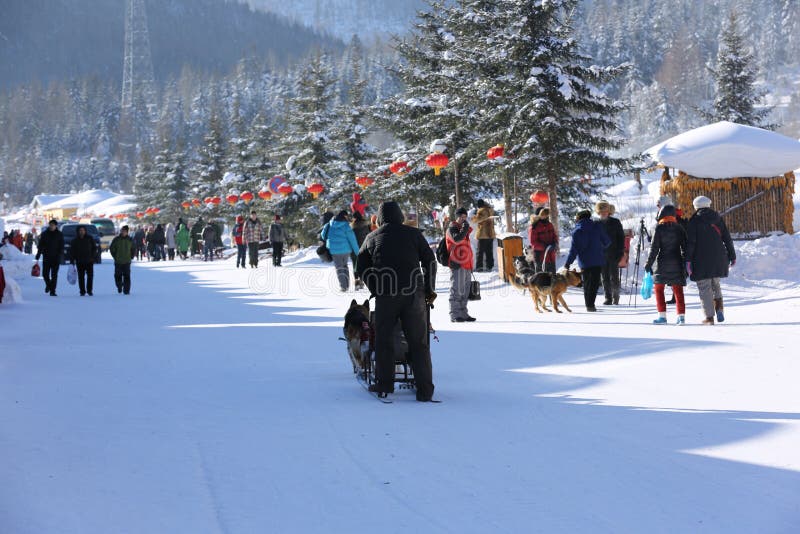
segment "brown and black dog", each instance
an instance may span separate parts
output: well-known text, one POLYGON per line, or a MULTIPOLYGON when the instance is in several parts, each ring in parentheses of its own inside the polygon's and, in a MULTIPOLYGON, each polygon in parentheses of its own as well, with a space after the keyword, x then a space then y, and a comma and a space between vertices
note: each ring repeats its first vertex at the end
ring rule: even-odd
POLYGON ((562 295, 567 291, 568 287, 580 287, 582 284, 582 277, 576 270, 562 270, 554 274, 546 272, 538 273, 532 277, 528 286, 536 311, 542 313, 540 306, 546 311, 550 312, 546 305, 547 296, 549 295, 553 308, 557 313, 561 313, 558 307, 559 303, 569 312, 571 312, 562 295))
POLYGON ((368 357, 369 346, 372 341, 372 328, 369 321, 370 311, 369 300, 365 300, 363 304, 359 304, 353 299, 348 310, 345 315, 345 320, 343 330, 344 336, 347 342, 349 356, 353 365, 354 373, 363 370, 367 362, 363 359, 368 357))

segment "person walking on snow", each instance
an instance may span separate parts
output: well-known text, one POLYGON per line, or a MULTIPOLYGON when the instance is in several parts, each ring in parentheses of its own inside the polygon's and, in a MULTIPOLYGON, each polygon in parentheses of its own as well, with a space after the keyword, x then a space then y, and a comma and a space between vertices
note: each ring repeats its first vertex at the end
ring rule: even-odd
POLYGON ((231 234, 231 241, 237 248, 237 260, 236 267, 246 268, 245 264, 247 247, 243 240, 243 235, 244 217, 240 214, 236 219, 236 223, 233 227, 231 234))
POLYGON ((605 201, 598 201, 595 206, 595 211, 600 218, 599 222, 603 227, 610 241, 610 245, 606 249, 606 260, 601 269, 602 280, 605 296, 604 305, 618 305, 620 296, 620 280, 619 263, 625 253, 625 235, 621 222, 616 218, 611 216, 611 205, 605 201))
POLYGON ((244 222, 243 229, 243 242, 247 247, 249 255, 249 264, 251 268, 258 268, 258 255, 259 245, 265 238, 265 234, 263 226, 258 218, 255 210, 252 210, 248 219, 244 222))
POLYGON ((167 258, 171 261, 175 259, 176 241, 176 233, 175 228, 171 222, 167 224, 165 230, 165 236, 167 251, 167 258))
POLYGON ((578 212, 576 218, 577 224, 572 233, 572 243, 564 268, 569 269, 573 261, 577 258, 582 272, 585 304, 587 312, 596 312, 595 300, 599 289, 602 267, 606 261, 605 249, 610 245, 610 240, 600 224, 592 220, 590 211, 586 209, 578 212))
POLYGON ((76 237, 72 239, 70 246, 70 263, 76 266, 78 278, 80 296, 93 295, 93 267, 97 252, 97 245, 93 237, 88 235, 85 226, 82 225, 78 227, 76 237))
POLYGON ((451 285, 449 301, 451 322, 472 322, 476 320, 468 314, 467 304, 469 295, 471 278, 474 265, 474 259, 470 236, 472 230, 467 219, 467 210, 463 207, 456 209, 456 217, 449 226, 446 233, 446 245, 449 256, 450 278, 451 285))
POLYGON ((125 225, 121 227, 120 232, 112 241, 109 248, 111 256, 114 260, 114 280, 118 293, 129 294, 131 289, 131 262, 136 250, 134 242, 128 235, 129 227, 125 225))
POLYGON ((696 282, 705 315, 702 324, 713 325, 715 316, 718 323, 725 320, 723 309, 723 297, 720 284, 720 279, 728 276, 729 268, 736 264, 736 256, 731 236, 723 219, 717 212, 711 209, 711 200, 704 196, 699 196, 692 201, 696 212, 689 220, 687 228, 687 245, 686 249, 687 271, 692 281, 696 282))
POLYGON ((332 256, 336 271, 337 276, 341 291, 344 292, 349 289, 349 281, 350 275, 348 266, 348 262, 351 253, 358 254, 359 248, 353 231, 349 224, 346 211, 342 210, 330 221, 326 225, 322 231, 321 236, 332 256))
POLYGON ((402 211, 396 202, 384 202, 379 208, 377 218, 379 228, 367 236, 359 252, 357 262, 357 276, 364 281, 375 299, 375 368, 376 382, 369 387, 370 391, 385 395, 394 391, 395 356, 394 351, 395 340, 394 333, 399 319, 408 347, 408 353, 416 384, 416 401, 431 402, 434 391, 430 350, 428 341, 429 329, 427 309, 435 299, 436 260, 433 253, 421 231, 413 227, 403 224, 404 218, 402 211))
POLYGON ((216 230, 211 222, 209 221, 203 230, 201 235, 203 242, 203 251, 204 261, 213 261, 215 246, 216 230))
POLYGON ((180 223, 178 229, 175 239, 178 253, 182 259, 186 260, 187 258, 191 239, 189 231, 184 223, 180 223))
POLYGON ((269 239, 272 247, 273 255, 273 266, 281 266, 281 261, 283 253, 283 247, 286 240, 286 235, 285 230, 282 224, 280 215, 276 214, 274 217, 274 221, 269 228, 269 239))
POLYGON ((352 214, 359 213, 364 219, 366 216, 366 212, 368 205, 366 201, 360 194, 361 193, 355 192, 352 196, 353 201, 351 202, 350 207, 352 214))
POLYGON ((493 208, 480 198, 477 202, 477 211, 471 222, 476 223, 477 229, 476 234, 477 244, 477 272, 489 272, 493 270, 494 266, 494 242, 496 237, 494 221, 495 221, 493 208))
POLYGON ((556 255, 558 248, 558 238, 554 226, 549 220, 550 209, 541 207, 537 209, 536 214, 531 220, 531 225, 528 231, 529 242, 533 253, 534 263, 536 272, 549 272, 555 274, 556 270, 556 255))
POLYGON ((42 275, 45 282, 45 292, 52 296, 57 296, 56 291, 59 269, 62 256, 64 252, 64 240, 62 232, 58 228, 57 220, 53 219, 49 221, 48 228, 42 232, 39 242, 36 257, 37 262, 43 256, 43 262, 42 275))
MULTIPOLYGON (((372 230, 370 224, 359 212, 355 212, 353 216, 353 220, 350 225, 354 233, 359 250, 368 235, 372 230)), ((363 282, 356 273, 354 285, 356 290, 362 289, 365 286, 363 282)), ((357 255, 353 254, 351 258, 354 266, 354 273, 358 272, 357 271, 356 267, 357 263, 357 255)))
POLYGON ((652 322, 656 324, 667 324, 666 311, 665 285, 671 286, 677 305, 677 324, 681 325, 685 324, 685 302, 683 288, 686 284, 685 261, 686 239, 686 233, 678 222, 674 206, 669 205, 662 208, 659 214, 659 219, 653 237, 649 254, 644 268, 645 272, 652 273, 653 278, 657 309, 659 317, 652 322))

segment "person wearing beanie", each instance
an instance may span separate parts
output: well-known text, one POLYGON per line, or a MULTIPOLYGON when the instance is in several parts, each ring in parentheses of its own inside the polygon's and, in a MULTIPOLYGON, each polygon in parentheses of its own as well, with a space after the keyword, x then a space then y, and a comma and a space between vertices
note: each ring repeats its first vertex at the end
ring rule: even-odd
MULTIPOLYGON (((360 212, 356 211, 353 215, 353 219, 350 225, 354 233, 359 250, 363 244, 368 234, 372 231, 370 223, 362 216, 360 212)), ((365 287, 363 282, 356 273, 354 286, 356 290, 362 289, 365 287)), ((354 266, 357 266, 357 254, 354 254, 351 258, 354 266)), ((357 273, 357 268, 354 267, 354 272, 357 273)))
POLYGON ((446 234, 446 245, 449 256, 450 278, 451 287, 449 301, 451 322, 472 322, 477 320, 468 314, 467 306, 474 263, 472 247, 469 236, 472 230, 467 219, 468 213, 466 209, 462 207, 456 210, 454 219, 448 228, 446 234))
POLYGON ((476 272, 491 272, 494 268, 494 244, 496 236, 494 223, 495 219, 493 208, 483 200, 479 199, 476 204, 477 209, 475 214, 471 220, 477 227, 476 235, 477 243, 477 261, 476 272))
POLYGON ((649 254, 644 268, 645 272, 651 273, 653 277, 657 309, 659 317, 652 322, 656 324, 667 324, 666 311, 665 285, 671 286, 676 303, 677 319, 677 325, 685 325, 685 304, 683 288, 686 284, 685 262, 686 234, 682 226, 678 223, 675 206, 667 205, 661 209, 658 222, 653 237, 649 254))
POLYGON ((41 256, 43 259, 42 274, 45 284, 45 292, 52 296, 57 296, 56 291, 59 267, 64 253, 64 238, 62 232, 59 230, 57 221, 53 219, 49 221, 48 228, 42 232, 39 242, 36 257, 37 262, 41 256))
POLYGON ((247 247, 249 255, 249 264, 251 268, 258 268, 258 252, 260 242, 264 240, 266 236, 263 226, 257 216, 257 212, 253 209, 244 223, 243 228, 243 243, 247 247))
POLYGON ((237 247, 237 255, 236 268, 246 268, 245 263, 247 247, 243 240, 244 216, 238 215, 231 232, 231 242, 237 247))
POLYGON ((595 302, 600 283, 602 267, 606 261, 605 249, 612 243, 599 222, 591 220, 591 212, 587 209, 579 211, 576 215, 577 224, 572 232, 572 244, 564 268, 569 269, 573 261, 577 258, 583 279, 583 289, 586 308, 587 312, 596 312, 595 302))
POLYGON ((689 220, 687 227, 686 268, 691 280, 696 282, 705 317, 702 323, 706 325, 713 325, 715 317, 718 323, 725 321, 720 279, 728 276, 729 270, 736 262, 736 255, 731 237, 723 218, 711 208, 711 200, 704 196, 699 196, 692 201, 696 211, 689 220))
POLYGON ((408 347, 408 357, 414 374, 417 401, 423 402, 432 401, 434 389, 429 341, 428 308, 436 299, 435 286, 437 265, 433 252, 423 234, 419 229, 403 224, 404 216, 397 202, 389 201, 379 207, 377 218, 379 228, 368 235, 361 247, 357 262, 357 274, 375 297, 375 367, 376 383, 369 386, 370 390, 382 395, 394 392, 395 354, 395 331, 399 319, 408 347))
POLYGON ((601 270, 602 282, 605 296, 604 305, 618 305, 620 297, 620 273, 619 264, 625 252, 625 235, 621 222, 616 218, 611 216, 611 205, 605 201, 598 201, 595 206, 595 211, 600 218, 599 222, 610 240, 610 245, 605 249, 606 259, 601 270))
POLYGON ((135 251, 134 242, 129 236, 129 227, 125 225, 121 227, 120 232, 112 241, 109 248, 111 256, 114 260, 114 276, 115 284, 119 293, 129 294, 131 289, 131 264, 135 251))
POLYGON ((270 225, 268 233, 270 242, 272 247, 272 256, 273 266, 281 266, 281 261, 283 253, 284 242, 286 241, 286 233, 279 214, 274 215, 274 221, 270 225))
POLYGON ((556 270, 556 256, 558 248, 558 238, 553 224, 549 221, 550 209, 543 207, 538 207, 535 212, 536 215, 531 220, 532 223, 528 230, 529 243, 533 251, 535 268, 536 272, 549 272, 555 274, 556 270))
POLYGON ((348 264, 351 253, 358 254, 359 248, 353 231, 347 218, 348 212, 342 209, 333 219, 326 224, 322 231, 321 236, 332 257, 341 291, 346 292, 349 288, 350 274, 348 264))

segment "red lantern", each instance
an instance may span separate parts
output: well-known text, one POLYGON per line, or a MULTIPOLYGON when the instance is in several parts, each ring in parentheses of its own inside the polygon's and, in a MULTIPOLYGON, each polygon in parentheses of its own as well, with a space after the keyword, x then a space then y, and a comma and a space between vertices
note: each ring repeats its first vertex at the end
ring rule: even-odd
POLYGON ((259 199, 260 198, 266 201, 270 200, 272 196, 272 193, 268 190, 265 189, 258 192, 259 199))
POLYGON ((375 180, 374 179, 370 177, 365 175, 360 175, 362 176, 357 176, 355 180, 358 185, 363 188, 369 187, 369 186, 373 184, 375 180))
POLYGON ((449 158, 445 154, 439 153, 432 153, 427 156, 425 160, 426 163, 429 167, 433 168, 436 176, 440 175, 441 169, 447 166, 449 162, 449 158))
POLYGON ((103 213, 104 214, 100 214, 99 213, 98 218, 105 218, 105 214, 103 213))
POLYGON ((239 199, 238 195, 232 194, 231 194, 226 197, 227 202, 231 205, 233 205, 237 203, 239 199))
POLYGON ((249 204, 249 202, 253 200, 254 196, 252 192, 246 191, 245 191, 240 195, 241 200, 245 202, 245 204, 249 204))
POLYGON ((192 204, 195 206, 199 206, 203 203, 198 198, 194 198, 192 201, 192 204))
POLYGON ((145 215, 145 213, 143 212, 136 212, 136 217, 139 219, 143 218, 145 215))
POLYGON ((205 197, 203 201, 204 204, 211 204, 212 202, 212 201, 211 197, 205 197))
POLYGON ((547 192, 542 190, 538 190, 532 194, 531 193, 530 199, 533 204, 545 204, 549 202, 549 196, 547 192))
MULTIPOLYGON (((181 203, 181 206, 185 209, 183 210, 188 210, 192 204, 192 203, 188 201, 185 201, 181 203)), ((199 204, 199 201, 198 202, 199 204)))
POLYGON ((408 162, 400 160, 394 162, 389 166, 389 170, 394 174, 400 176, 407 174, 409 172, 409 168, 408 162))
POLYGON ((217 206, 221 203, 222 200, 221 197, 217 196, 215 196, 210 199, 212 205, 217 206))
POLYGON ((487 158, 490 160, 494 160, 498 158, 502 158, 504 155, 504 147, 501 143, 487 150, 487 158))
POLYGON ((312 197, 316 199, 319 195, 321 193, 324 191, 324 187, 322 184, 318 183, 312 183, 312 184, 308 186, 307 190, 310 194, 311 192, 312 197))
POLYGON ((282 183, 278 188, 278 192, 284 197, 285 197, 292 193, 294 189, 291 185, 287 183, 282 183))

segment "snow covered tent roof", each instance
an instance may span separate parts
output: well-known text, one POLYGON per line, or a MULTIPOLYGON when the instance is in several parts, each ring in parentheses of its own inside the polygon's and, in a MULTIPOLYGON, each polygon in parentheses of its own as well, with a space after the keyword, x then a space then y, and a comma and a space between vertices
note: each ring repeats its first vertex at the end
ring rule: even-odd
POLYGON ((119 195, 110 191, 98 189, 93 189, 76 194, 67 196, 49 204, 41 206, 44 209, 69 208, 84 208, 115 197, 119 195))
POLYGON ((38 194, 40 195, 35 195, 30 205, 31 209, 38 209, 49 205, 69 197, 72 195, 66 194, 38 194))
POLYGON ((766 178, 781 176, 800 166, 800 142, 780 134, 759 128, 723 121, 685 132, 652 147, 645 152, 656 162, 680 170, 693 177, 723 179, 741 177, 766 178))
POLYGON ((90 214, 104 214, 108 216, 119 213, 123 213, 136 210, 137 205, 133 195, 116 195, 95 204, 86 206, 78 212, 79 215, 90 214))

